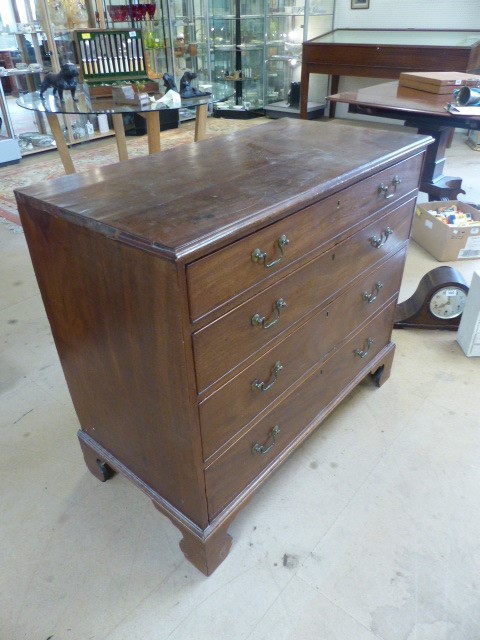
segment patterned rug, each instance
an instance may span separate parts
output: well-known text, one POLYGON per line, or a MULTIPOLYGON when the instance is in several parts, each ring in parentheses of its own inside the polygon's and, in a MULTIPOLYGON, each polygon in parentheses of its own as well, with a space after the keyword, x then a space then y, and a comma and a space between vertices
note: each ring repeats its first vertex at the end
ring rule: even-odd
MULTIPOLYGON (((52 179, 65 175, 57 150, 52 150, 22 158, 21 163, 0 168, 0 217, 12 223, 20 224, 13 189, 52 179)), ((73 146, 70 151, 77 173, 83 173, 98 167, 118 162, 118 155, 114 137, 73 146)), ((260 117, 246 120, 234 120, 218 118, 209 118, 207 122, 207 139, 227 134, 270 121, 266 118, 260 117)), ((194 121, 182 123, 179 128, 161 132, 162 151, 181 144, 188 144, 193 143, 194 130, 194 121)), ((147 135, 136 137, 127 137, 127 147, 130 159, 148 154, 147 135)))

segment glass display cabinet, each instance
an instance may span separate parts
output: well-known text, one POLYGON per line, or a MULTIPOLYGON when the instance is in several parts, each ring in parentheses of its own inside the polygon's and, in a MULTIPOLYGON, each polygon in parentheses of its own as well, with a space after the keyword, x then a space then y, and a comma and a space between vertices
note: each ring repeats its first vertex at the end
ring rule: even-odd
MULTIPOLYGON (((300 109, 300 84, 302 53, 302 42, 332 30, 335 0, 266 0, 267 5, 266 26, 265 113, 270 117, 281 117, 287 115, 299 117, 300 109)), ((325 103, 324 99, 328 92, 328 75, 317 79, 316 86, 312 86, 308 109, 308 118, 318 117, 323 114, 325 103)))
POLYGON ((30 118, 26 118, 16 108, 15 99, 22 94, 38 90, 44 74, 58 67, 59 60, 74 61, 74 50, 64 12, 61 25, 55 25, 49 12, 53 5, 46 0, 13 0, 0 6, 0 78, 3 90, 2 105, 2 119, 10 140, 10 144, 15 144, 21 151, 23 156, 53 147, 53 138, 50 134, 46 121, 37 114, 30 118))
POLYGON ((196 82, 198 86, 207 84, 211 81, 208 53, 209 38, 208 33, 208 20, 206 3, 202 0, 170 0, 168 10, 170 22, 168 47, 173 53, 173 70, 178 87, 181 78, 187 70, 197 74, 196 82))
POLYGON ((19 145, 14 136, 13 126, 11 120, 8 108, 7 107, 3 86, 0 82, 0 167, 10 164, 18 163, 21 157, 19 145))
POLYGON ((210 0, 209 26, 210 30, 210 62, 213 80, 230 82, 234 88, 234 95, 229 101, 215 106, 214 115, 238 118, 263 114, 264 102, 265 36, 265 0, 210 0))
MULTIPOLYGON (((155 80, 159 78, 166 72, 172 73, 171 57, 168 56, 167 43, 170 37, 169 32, 168 7, 166 3, 153 1, 141 3, 136 0, 101 0, 101 10, 95 12, 96 27, 104 31, 108 34, 112 34, 116 31, 126 32, 130 29, 135 30, 135 38, 140 32, 143 45, 144 55, 144 70, 148 78, 155 80)), ((96 0, 98 5, 100 0, 96 0)))
MULTIPOLYGON (((156 2, 140 3, 136 0, 114 0, 115 4, 104 1, 104 18, 106 26, 117 31, 134 29, 141 30, 146 74, 149 79, 158 81, 162 85, 161 79, 165 73, 173 75, 177 87, 180 88, 180 81, 186 70, 196 74, 194 85, 206 90, 211 83, 211 77, 208 54, 209 39, 208 28, 208 10, 205 0, 156 0, 156 2)), ((196 114, 184 110, 183 119, 196 114)))

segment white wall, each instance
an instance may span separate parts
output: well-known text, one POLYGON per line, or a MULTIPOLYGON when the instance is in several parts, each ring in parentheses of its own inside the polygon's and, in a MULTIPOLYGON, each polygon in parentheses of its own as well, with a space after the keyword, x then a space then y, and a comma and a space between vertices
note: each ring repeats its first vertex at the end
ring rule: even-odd
POLYGON ((480 0, 370 0, 370 8, 352 10, 350 0, 336 0, 335 11, 335 28, 403 28, 426 29, 457 29, 480 30, 480 0))

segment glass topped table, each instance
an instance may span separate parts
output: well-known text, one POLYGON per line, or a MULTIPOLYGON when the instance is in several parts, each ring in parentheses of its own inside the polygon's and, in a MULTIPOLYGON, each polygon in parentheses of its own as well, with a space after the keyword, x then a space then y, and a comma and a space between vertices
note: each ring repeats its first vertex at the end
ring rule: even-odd
MULTIPOLYGON (((160 135, 160 126, 161 112, 169 109, 156 102, 151 102, 146 105, 132 104, 116 104, 112 98, 90 96, 88 85, 80 85, 76 87, 76 102, 71 97, 70 91, 65 91, 63 103, 48 90, 42 101, 38 92, 27 93, 19 97, 16 102, 19 106, 32 111, 45 114, 60 155, 61 160, 67 174, 75 173, 75 169, 58 117, 64 115, 90 115, 109 114, 112 118, 118 152, 120 162, 128 159, 128 154, 123 119, 123 114, 136 113, 145 118, 147 127, 148 149, 150 154, 159 152, 161 148, 160 135)), ((226 99, 232 95, 232 88, 228 84, 215 83, 209 88, 210 94, 188 98, 182 98, 181 108, 195 108, 195 127, 194 142, 200 141, 206 138, 206 124, 208 112, 208 105, 226 99)), ((153 96, 157 99, 161 96, 153 96)))

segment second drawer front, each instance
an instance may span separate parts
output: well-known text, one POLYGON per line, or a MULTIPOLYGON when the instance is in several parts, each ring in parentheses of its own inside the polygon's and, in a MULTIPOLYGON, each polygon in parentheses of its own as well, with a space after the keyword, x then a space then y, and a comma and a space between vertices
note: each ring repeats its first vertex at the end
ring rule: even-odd
POLYGON ((401 162, 353 185, 264 229, 188 266, 187 271, 191 317, 195 320, 264 280, 273 278, 283 268, 300 260, 322 245, 332 244, 334 238, 344 237, 348 230, 356 228, 382 208, 397 201, 416 189, 423 155, 412 158, 401 162), (252 253, 256 250, 267 255, 265 260, 252 261, 252 253), (285 237, 289 243, 281 248, 279 241, 285 237), (264 262, 271 266, 266 268, 264 262), (397 177, 401 182, 396 184, 397 177))
POLYGON ((202 391, 258 350, 262 348, 340 289, 346 287, 357 276, 383 258, 399 250, 409 235, 414 201, 410 201, 362 229, 353 236, 320 256, 303 267, 194 334, 193 339, 198 393, 202 391), (394 231, 378 249, 371 245, 370 238, 380 239, 386 228, 390 228, 394 231), (252 324, 252 318, 257 315, 267 318, 265 324, 276 322, 267 328, 252 324), (280 301, 286 302, 286 306, 278 308, 280 301))
POLYGON ((204 458, 208 458, 260 412, 264 410, 303 375, 328 355, 331 350, 398 292, 405 256, 405 249, 393 256, 376 271, 361 279, 342 295, 263 356, 207 398, 199 406, 204 458))
POLYGON ((357 333, 337 352, 333 355, 297 390, 257 424, 205 471, 205 475, 210 518, 214 517, 272 463, 275 459, 316 417, 328 404, 332 402, 342 389, 364 369, 367 375, 369 363, 389 342, 396 304, 392 303, 357 333), (355 353, 357 349, 366 352, 363 358, 355 353), (264 453, 253 452, 257 444, 264 453), (373 339, 371 345, 367 348, 367 339, 373 339))

